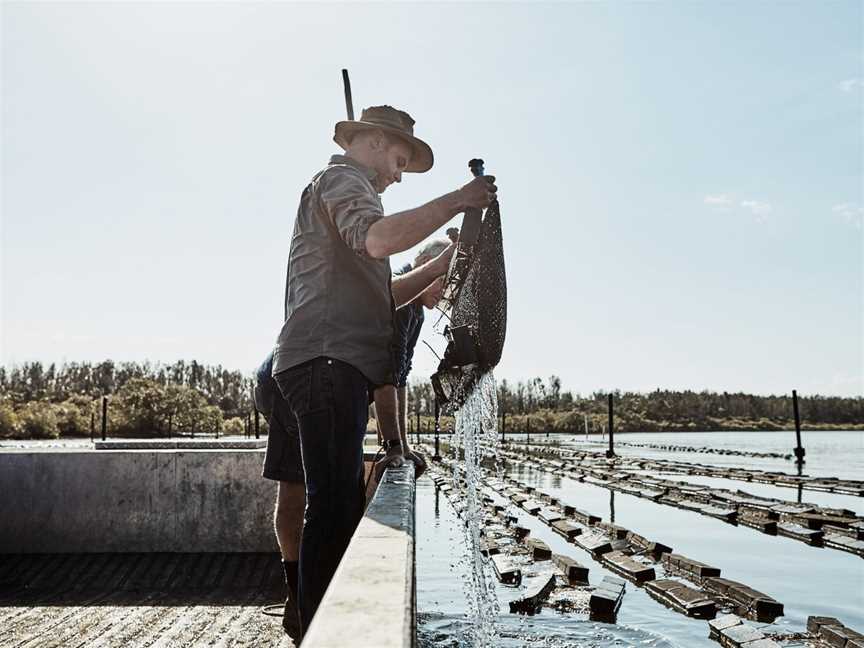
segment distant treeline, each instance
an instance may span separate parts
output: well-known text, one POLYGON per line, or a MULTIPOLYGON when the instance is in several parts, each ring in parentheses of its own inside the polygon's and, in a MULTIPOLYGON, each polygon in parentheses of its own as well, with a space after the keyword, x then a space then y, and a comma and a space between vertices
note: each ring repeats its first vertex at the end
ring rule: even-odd
MULTIPOLYGON (((100 428, 102 396, 109 397, 108 433, 114 436, 164 436, 170 433, 242 433, 252 410, 253 377, 239 372, 182 360, 170 365, 132 362, 116 363, 110 360, 96 364, 84 363, 45 366, 38 362, 0 369, 0 438, 49 438, 90 435, 91 423, 100 428)), ((658 390, 650 393, 614 392, 615 424, 617 431, 773 430, 793 428, 792 396, 758 396, 749 394, 658 390)), ((607 391, 584 395, 563 390, 560 378, 553 376, 511 383, 503 379, 498 386, 499 411, 506 413, 508 429, 515 432, 530 425, 532 430, 583 433, 586 419, 590 431, 597 432, 607 423, 607 391)), ((864 429, 864 398, 816 396, 798 397, 803 426, 809 429, 864 429)), ((419 410, 428 427, 433 407, 433 394, 429 381, 413 381, 409 387, 408 411, 414 417, 419 410)))
MULTIPOLYGON (((613 391, 615 430, 628 432, 675 431, 765 430, 790 429, 794 427, 792 395, 762 396, 741 393, 658 390, 648 393, 613 391)), ((509 430, 522 430, 529 424, 532 430, 554 430, 562 432, 583 433, 587 417, 589 431, 599 431, 608 421, 608 392, 599 391, 586 395, 563 390, 560 377, 552 376, 547 379, 538 378, 513 384, 503 379, 498 385, 498 411, 507 413, 509 430)), ((799 411, 803 426, 810 429, 864 429, 864 397, 799 396, 799 411)), ((428 381, 410 385, 409 411, 431 416, 432 391, 428 381)))
POLYGON ((97 364, 79 363, 44 366, 38 362, 0 369, 0 437, 27 438, 48 438, 89 435, 91 426, 101 427, 101 398, 109 396, 108 432, 113 436, 164 436, 170 433, 209 433, 238 434, 244 431, 251 404, 252 377, 241 372, 181 360, 171 365, 130 362, 117 363, 109 360, 97 364))

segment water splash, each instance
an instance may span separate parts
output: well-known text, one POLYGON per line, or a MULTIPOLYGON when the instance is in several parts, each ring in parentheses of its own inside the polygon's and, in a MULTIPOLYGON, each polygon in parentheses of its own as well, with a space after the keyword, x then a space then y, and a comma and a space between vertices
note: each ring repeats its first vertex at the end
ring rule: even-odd
POLYGON ((466 523, 464 530, 468 561, 465 579, 466 597, 468 601, 469 632, 473 648, 490 648, 497 645, 496 640, 497 634, 496 621, 500 612, 500 605, 495 592, 494 581, 488 561, 484 560, 480 550, 480 529, 483 517, 479 491, 482 474, 481 462, 485 459, 497 460, 497 394, 494 376, 491 371, 482 375, 461 408, 456 413, 456 427, 453 446, 455 453, 454 467, 463 465, 466 484, 466 523))
MULTIPOLYGON (((524 625, 511 618, 504 617, 499 621, 496 648, 635 648, 678 648, 682 645, 653 632, 622 625, 610 625, 555 615, 551 617, 533 617, 524 625)), ((470 634, 463 621, 455 616, 431 613, 419 613, 418 618, 418 645, 422 648, 461 648, 468 644, 470 634)))

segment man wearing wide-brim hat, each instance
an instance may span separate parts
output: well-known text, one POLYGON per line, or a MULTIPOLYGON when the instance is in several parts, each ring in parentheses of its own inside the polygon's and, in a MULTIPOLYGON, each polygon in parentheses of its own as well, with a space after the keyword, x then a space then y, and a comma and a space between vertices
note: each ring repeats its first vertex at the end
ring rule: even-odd
MULTIPOLYGON (((274 350, 273 376, 298 420, 306 489, 306 507, 300 553, 298 598, 302 625, 307 629, 363 511, 363 443, 368 417, 368 393, 395 384, 392 323, 394 307, 411 301, 447 270, 452 249, 392 281, 389 256, 415 246, 466 208, 485 208, 497 193, 493 177, 478 178, 421 206, 385 217, 379 195, 406 173, 423 173, 433 166, 431 147, 413 134, 414 120, 406 113, 389 106, 365 108, 360 120, 336 123, 334 140, 346 153, 334 156, 302 192, 291 243, 286 294, 286 318, 274 350)), ((394 411, 392 421, 382 421, 388 461, 398 461, 404 455, 394 411)))

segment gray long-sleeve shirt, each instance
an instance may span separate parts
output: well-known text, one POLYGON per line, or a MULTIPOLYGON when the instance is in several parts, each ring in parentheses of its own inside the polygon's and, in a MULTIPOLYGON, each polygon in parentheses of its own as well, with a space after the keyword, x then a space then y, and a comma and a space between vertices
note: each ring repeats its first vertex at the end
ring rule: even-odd
POLYGON ((374 259, 367 255, 365 244, 369 226, 384 216, 380 198, 372 183, 376 172, 345 156, 331 156, 329 165, 316 175, 302 193, 294 229, 289 257, 285 319, 274 350, 273 375, 321 355, 349 363, 360 371, 374 384, 394 384, 393 325, 393 304, 390 285, 391 273, 389 259, 374 259))

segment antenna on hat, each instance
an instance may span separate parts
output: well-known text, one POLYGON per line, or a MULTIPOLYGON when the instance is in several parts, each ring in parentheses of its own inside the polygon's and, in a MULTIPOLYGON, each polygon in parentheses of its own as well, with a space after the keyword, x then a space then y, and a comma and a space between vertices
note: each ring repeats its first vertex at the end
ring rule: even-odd
POLYGON ((342 69, 342 74, 346 106, 348 120, 353 122, 354 118, 353 102, 352 98, 350 82, 347 69, 342 69))

